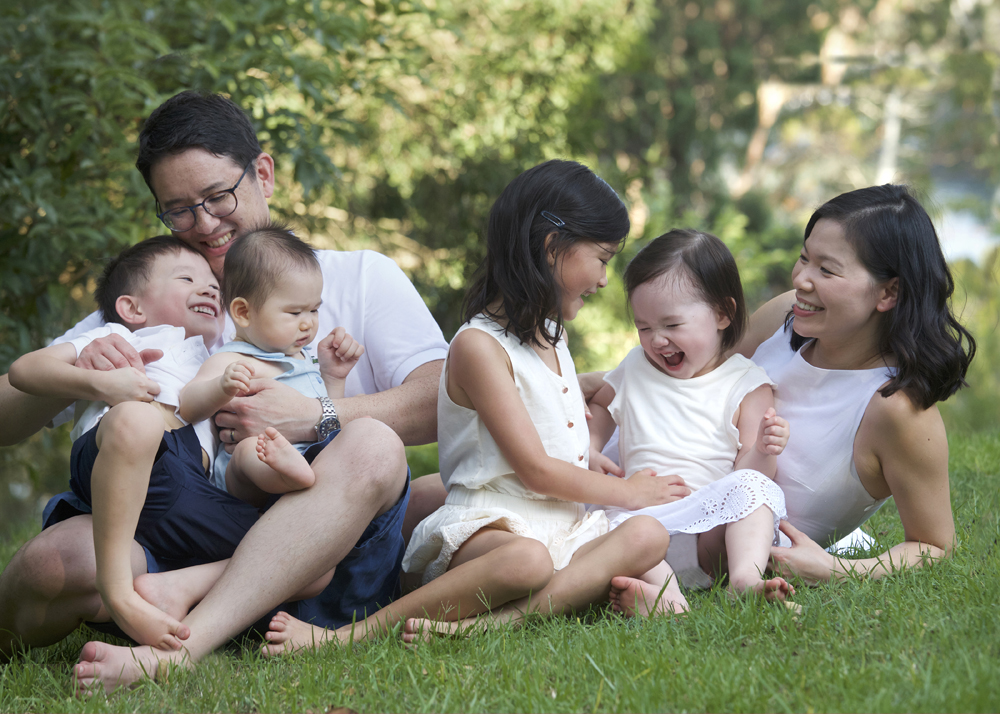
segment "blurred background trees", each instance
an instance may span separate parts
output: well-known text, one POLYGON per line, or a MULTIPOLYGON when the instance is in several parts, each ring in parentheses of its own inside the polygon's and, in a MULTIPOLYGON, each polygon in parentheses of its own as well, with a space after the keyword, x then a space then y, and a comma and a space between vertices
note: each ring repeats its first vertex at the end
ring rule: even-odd
MULTIPOLYGON (((185 88, 228 93, 250 113, 279 171, 273 210, 319 247, 380 249, 409 274, 448 336, 457 328, 464 284, 482 256, 482 229, 492 200, 515 174, 549 157, 573 158, 592 166, 627 199, 633 222, 632 239, 614 265, 618 272, 643 242, 675 226, 694 226, 718 233, 737 255, 752 306, 786 288, 807 216, 819 203, 847 189, 892 181, 915 185, 938 224, 958 282, 956 307, 982 344, 966 390, 942 406, 951 428, 981 428, 999 423, 997 255, 992 233, 1000 222, 1000 9, 989 0, 631 0, 424 0, 259 0, 255 3, 136 0, 10 0, 0 13, 0 372, 19 354, 42 345, 92 309, 93 278, 106 258, 143 237, 161 233, 148 192, 132 165, 140 122, 160 101, 185 88)), ((0 453, 0 517, 26 511, 65 481, 67 436, 58 430, 0 453)), ((572 347, 580 369, 610 368, 635 342, 616 275, 572 325, 572 347)), ((411 454, 433 468, 433 447, 411 454)))

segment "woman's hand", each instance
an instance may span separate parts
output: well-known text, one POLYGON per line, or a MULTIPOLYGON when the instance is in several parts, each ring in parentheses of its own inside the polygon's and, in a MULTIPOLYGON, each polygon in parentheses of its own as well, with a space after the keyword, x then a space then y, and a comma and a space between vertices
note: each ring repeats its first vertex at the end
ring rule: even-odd
POLYGON ((812 585, 829 581, 833 574, 836 562, 836 558, 786 520, 782 520, 779 525, 780 530, 792 541, 792 547, 771 547, 771 563, 774 570, 783 577, 795 575, 803 579, 807 584, 812 585))

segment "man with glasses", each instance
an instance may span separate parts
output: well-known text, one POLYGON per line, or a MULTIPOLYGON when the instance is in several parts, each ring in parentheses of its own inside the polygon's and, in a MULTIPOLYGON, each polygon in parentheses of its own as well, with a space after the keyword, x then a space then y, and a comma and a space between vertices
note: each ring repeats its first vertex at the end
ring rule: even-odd
MULTIPOLYGON (((320 596, 281 607, 302 619, 333 627, 384 604, 394 589, 403 547, 400 529, 406 505, 408 480, 402 443, 425 443, 436 440, 436 398, 441 365, 448 346, 416 291, 392 261, 374 252, 316 251, 325 279, 318 335, 340 325, 364 342, 365 354, 348 377, 345 400, 311 399, 275 381, 259 380, 250 396, 237 398, 214 421, 233 444, 272 425, 292 441, 326 442, 312 464, 318 480, 312 488, 283 496, 248 530, 216 586, 185 619, 192 632, 182 652, 115 648, 103 643, 88 643, 74 672, 81 684, 99 682, 109 689, 156 671, 158 662, 178 658, 195 661, 232 638, 334 565, 335 578, 320 596)), ((269 219, 267 202, 274 190, 274 159, 262 151, 250 121, 238 106, 222 96, 183 92, 153 111, 140 133, 137 166, 155 198, 159 219, 178 237, 204 255, 217 276, 221 274, 226 252, 244 231, 269 219)), ((18 646, 48 645, 65 637, 84 621, 108 621, 95 586, 91 518, 82 508, 44 531, 17 552, 0 578, 0 652, 8 654, 18 646)), ((0 433, 10 423, 3 443, 16 443, 52 420, 66 419, 63 403, 16 392, 4 376, 0 382, 0 433)), ((92 343, 76 360, 97 370, 142 365, 159 355, 137 353, 123 340, 109 338, 92 343)), ((181 567, 166 553, 150 553, 133 543, 134 575, 181 567)), ((170 573, 145 579, 169 601, 170 573)), ((97 313, 85 319, 59 342, 101 323, 97 313)), ((227 320, 226 339, 233 332, 227 320)))

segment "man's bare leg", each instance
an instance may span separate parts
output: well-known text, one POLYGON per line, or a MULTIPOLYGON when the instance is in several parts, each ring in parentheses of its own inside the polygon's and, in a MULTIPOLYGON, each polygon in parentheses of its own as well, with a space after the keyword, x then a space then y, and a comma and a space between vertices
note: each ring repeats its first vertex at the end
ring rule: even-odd
POLYGON ((414 529, 423 520, 439 508, 444 505, 447 493, 439 473, 426 475, 412 480, 410 485, 411 491, 408 506, 404 516, 402 531, 404 542, 408 545, 414 529))
MULTIPOLYGON (((80 515, 52 526, 30 540, 17 551, 0 576, 0 657, 7 657, 20 648, 48 646, 65 638, 85 621, 106 622, 110 620, 96 586, 96 565, 93 544, 93 521, 91 515, 80 515)), ((146 572, 146 559, 142 548, 133 541, 130 547, 129 556, 133 575, 138 576, 146 572)))
MULTIPOLYGON (((170 571, 143 574, 135 579, 135 589, 143 599, 178 620, 183 620, 194 606, 201 601, 219 579, 229 561, 229 559, 170 571)), ((306 599, 318 596, 332 580, 335 571, 331 570, 288 599, 291 601, 306 599)))
MULTIPOLYGON (((411 480, 409 501, 402 525, 402 534, 404 541, 404 546, 408 546, 414 529, 423 520, 439 508, 444 505, 447 493, 439 473, 433 473, 411 480)), ((408 593, 420 587, 422 579, 422 573, 408 573, 403 570, 400 574, 401 588, 403 593, 408 593)))
POLYGON ((402 443, 390 428, 370 418, 351 421, 312 463, 318 480, 311 489, 286 494, 262 516, 242 541, 216 584, 184 620, 192 632, 181 652, 144 647, 122 648, 95 641, 87 644, 72 674, 79 688, 102 687, 107 691, 131 684, 157 670, 161 662, 183 666, 192 665, 259 619, 262 615, 323 575, 348 554, 371 520, 390 509, 397 502, 405 484, 406 466, 402 443))
POLYGON ((113 407, 101 420, 95 438, 99 451, 93 465, 91 478, 94 542, 97 587, 112 618, 127 635, 139 643, 177 649, 189 633, 187 626, 144 600, 133 588, 134 577, 130 565, 130 549, 147 493, 150 475, 164 432, 163 416, 158 406, 140 402, 124 402, 113 407))

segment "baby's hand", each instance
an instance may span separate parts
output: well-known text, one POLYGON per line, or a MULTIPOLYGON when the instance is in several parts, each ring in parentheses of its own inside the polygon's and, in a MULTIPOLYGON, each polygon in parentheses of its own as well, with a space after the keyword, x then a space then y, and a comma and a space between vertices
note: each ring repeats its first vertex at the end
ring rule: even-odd
POLYGON ((124 402, 132 401, 152 402, 155 395, 159 394, 160 388, 156 382, 145 375, 144 371, 133 367, 125 367, 107 371, 95 372, 94 377, 97 389, 103 400, 111 406, 124 402))
POLYGON ((678 500, 690 494, 691 490, 685 484, 682 478, 677 475, 656 476, 652 470, 647 468, 633 473, 626 482, 629 488, 627 502, 620 504, 612 504, 631 510, 637 510, 650 506, 668 503, 678 500))
POLYGON ((250 363, 243 361, 236 361, 227 365, 226 369, 221 377, 221 384, 223 392, 230 397, 234 397, 250 393, 250 382, 255 373, 253 367, 250 363))
POLYGON ((596 472, 612 475, 620 478, 624 476, 624 472, 619 465, 602 453, 601 451, 591 447, 589 457, 589 469, 596 472))
POLYGON ((350 371, 364 353, 364 347, 346 332, 345 328, 337 327, 325 338, 321 341, 318 347, 318 356, 320 363, 321 374, 325 377, 342 380, 346 378, 350 371))
POLYGON ((787 444, 790 432, 788 422, 777 415, 775 410, 772 406, 765 413, 761 421, 757 437, 757 449, 762 454, 775 456, 781 454, 787 444))

